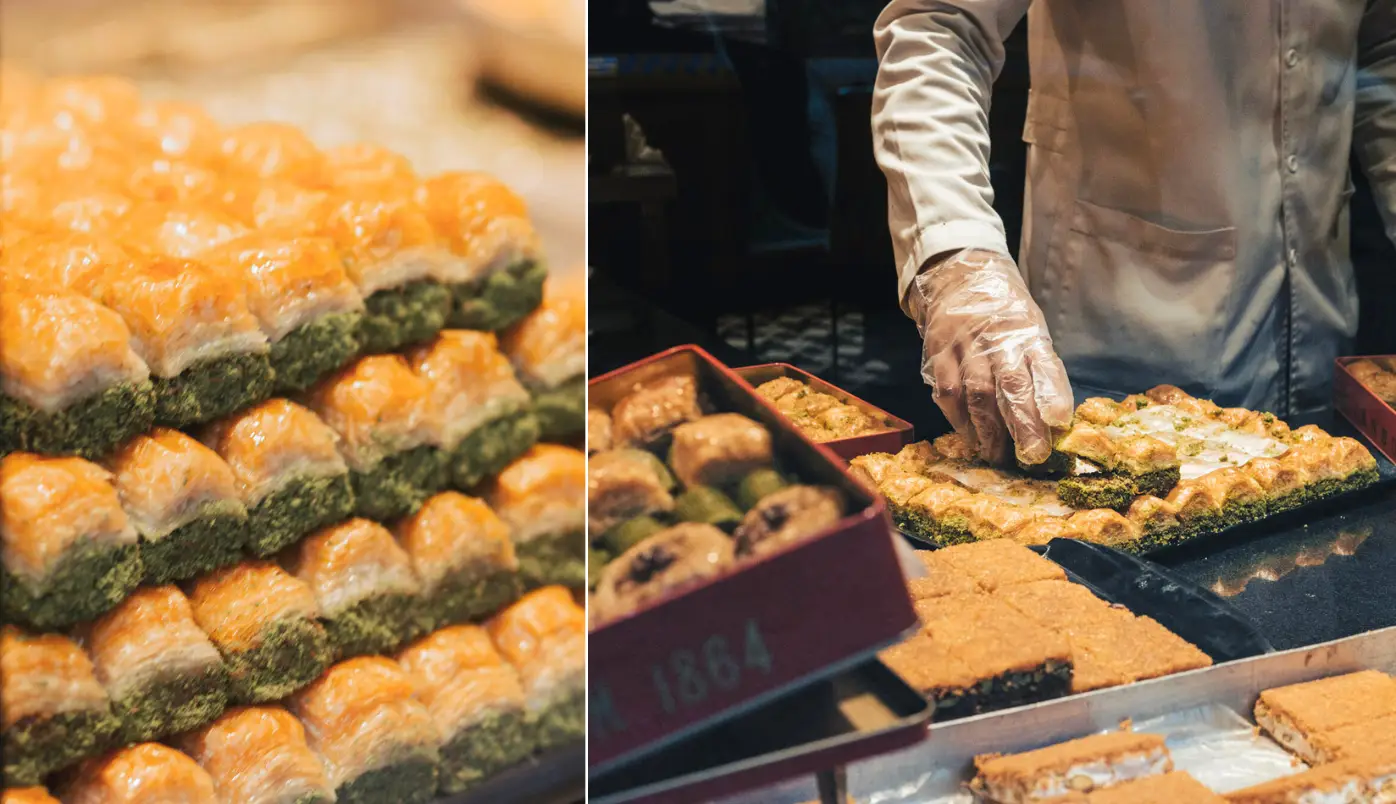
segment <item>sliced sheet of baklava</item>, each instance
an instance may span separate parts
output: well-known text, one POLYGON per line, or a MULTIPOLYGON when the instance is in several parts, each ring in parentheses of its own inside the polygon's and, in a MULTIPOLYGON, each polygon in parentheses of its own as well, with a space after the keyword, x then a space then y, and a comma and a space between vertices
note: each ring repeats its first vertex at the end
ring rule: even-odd
POLYGON ((125 510, 141 538, 141 554, 145 583, 160 584, 183 579, 239 561, 247 541, 248 514, 232 471, 217 453, 186 434, 165 428, 157 428, 128 442, 106 462, 125 510))
POLYGON ((259 232, 239 237, 201 256, 210 266, 240 277, 251 309, 270 343, 270 362, 275 375, 275 390, 284 393, 303 390, 350 361, 358 353, 357 333, 364 308, 363 298, 346 274, 332 242, 325 238, 297 237, 259 232))
POLYGON ((1232 804, 1307 804, 1311 802, 1322 802, 1326 804, 1365 804, 1371 800, 1367 793, 1367 779, 1345 762, 1322 766, 1257 785, 1228 793, 1225 799, 1232 804))
POLYGON ((78 639, 93 660, 97 676, 111 696, 113 710, 120 721, 122 738, 127 741, 157 739, 201 726, 220 715, 227 703, 228 673, 221 656, 194 619, 188 599, 176 586, 142 587, 110 613, 78 630, 78 639))
POLYGON ((406 360, 398 355, 366 356, 321 382, 310 392, 309 405, 338 435, 340 449, 349 467, 356 514, 382 521, 392 521, 413 512, 445 483, 445 457, 437 441, 442 428, 442 412, 435 406, 430 383, 413 373, 406 360))
POLYGON ((1015 755, 989 755, 977 757, 975 761, 977 773, 970 788, 993 801, 1008 804, 1049 800, 1072 793, 1090 793, 1146 777, 1162 775, 1173 771, 1173 761, 1162 736, 1120 731, 1099 734, 1015 755))
POLYGON ((365 519, 353 519, 312 534, 290 550, 285 559, 288 570, 312 589, 337 658, 390 651, 422 631, 422 584, 414 572, 408 555, 383 526, 365 519))
POLYGON ((516 558, 508 527, 484 501, 454 492, 444 492, 429 499, 418 512, 397 525, 396 537, 409 557, 422 584, 424 627, 435 628, 447 624, 468 622, 491 614, 517 597, 521 591, 516 558))
POLYGON ((194 619, 220 652, 228 668, 231 699, 248 704, 277 700, 315 680, 332 662, 333 652, 326 631, 319 621, 320 607, 310 586, 269 561, 250 561, 199 578, 192 584, 189 596, 194 619))
POLYGON ((81 458, 47 458, 27 453, 13 453, 0 460, 0 594, 6 619, 42 629, 62 628, 96 616, 118 604, 138 584, 143 573, 136 530, 129 521, 108 471, 81 458))
POLYGON ((231 468, 249 512, 248 547, 256 555, 269 557, 310 532, 348 517, 353 509, 354 497, 349 477, 349 469, 338 449, 338 435, 311 411, 285 399, 272 399, 215 423, 202 432, 203 441, 215 450, 231 468))
POLYGON ((1156 776, 1151 776, 1127 782, 1091 793, 1087 800, 1091 804, 1203 804, 1224 804, 1228 800, 1214 792, 1186 772, 1175 771, 1156 776))
POLYGON ((98 681, 90 659, 74 641, 57 634, 31 634, 9 625, 0 630, 0 718, 3 722, 0 744, 2 748, 4 785, 35 785, 50 773, 103 750, 116 735, 118 724, 112 713, 107 693, 98 681))
POLYGON ((547 270, 542 261, 540 244, 523 200, 496 179, 486 174, 470 172, 445 172, 422 182, 417 197, 437 235, 449 251, 437 264, 436 275, 453 293, 450 326, 468 329, 499 330, 513 324, 540 304, 547 270))
POLYGON ((211 777, 220 801, 244 804, 328 804, 335 800, 334 791, 318 756, 308 747, 304 725, 280 706, 231 708, 211 724, 179 738, 177 745, 211 777))
POLYGON ((585 584, 586 459, 580 450, 540 443, 502 471, 488 487, 485 497, 490 505, 511 528, 511 535, 524 583, 534 586, 558 583, 574 588, 581 588, 585 584))
POLYGON ((533 591, 495 617, 487 626, 491 638, 504 658, 518 670, 526 699, 531 729, 538 748, 545 749, 583 738, 585 732, 586 614, 565 589, 558 585, 533 591))
POLYGON ((556 441, 570 440, 582 432, 586 392, 586 273, 579 270, 565 278, 553 278, 546 281, 542 305, 504 333, 502 343, 520 377, 533 395, 535 412, 540 421, 544 438, 556 441))
POLYGON ((269 397, 273 380, 266 338, 248 307, 242 285, 232 276, 223 275, 197 263, 156 258, 129 271, 114 272, 104 277, 98 299, 122 316, 131 331, 135 348, 150 368, 155 394, 155 423, 178 428, 211 420, 269 397))
POLYGON ((333 666, 312 685, 288 699, 289 710, 305 725, 309 745, 320 757, 339 804, 426 804, 436 793, 441 736, 429 712, 416 697, 412 676, 390 659, 376 656, 349 659, 333 666))
POLYGON ((499 349, 495 334, 463 330, 447 330, 407 356, 415 374, 428 384, 433 404, 440 413, 441 431, 437 438, 446 454, 451 484, 465 491, 502 469, 536 442, 541 430, 528 393, 519 382, 507 358, 499 349))
POLYGON ((0 291, 0 454, 22 450, 45 454, 74 454, 95 459, 126 439, 148 428, 153 420, 154 398, 147 365, 132 347, 130 332, 121 317, 88 298, 52 289, 42 292, 0 291))
POLYGON ((82 763, 63 787, 60 795, 64 804, 222 804, 212 779, 193 759, 173 748, 158 743, 146 742, 130 746, 82 763))
POLYGON ((534 749, 524 693, 516 669, 503 660, 483 627, 461 625, 443 628, 412 644, 397 656, 398 662, 413 678, 418 696, 432 716, 442 737, 439 791, 449 795, 467 790, 490 776, 526 760, 534 749))

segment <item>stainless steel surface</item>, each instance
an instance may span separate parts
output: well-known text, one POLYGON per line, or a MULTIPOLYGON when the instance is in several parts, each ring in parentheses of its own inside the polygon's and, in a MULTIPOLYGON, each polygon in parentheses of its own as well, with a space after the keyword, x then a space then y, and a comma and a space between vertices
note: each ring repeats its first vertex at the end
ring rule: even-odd
MULTIPOLYGON (((1340 640, 1121 687, 932 726, 928 740, 916 747, 849 766, 849 793, 861 800, 880 792, 879 801, 917 801, 887 793, 898 789, 917 790, 941 789, 969 779, 976 754, 1021 752, 1116 727, 1125 720, 1145 720, 1214 703, 1242 713, 1250 713, 1261 690, 1366 669, 1396 672, 1396 628, 1388 628, 1340 640)), ((818 795, 813 781, 771 788, 728 800, 724 804, 795 804, 818 795)))

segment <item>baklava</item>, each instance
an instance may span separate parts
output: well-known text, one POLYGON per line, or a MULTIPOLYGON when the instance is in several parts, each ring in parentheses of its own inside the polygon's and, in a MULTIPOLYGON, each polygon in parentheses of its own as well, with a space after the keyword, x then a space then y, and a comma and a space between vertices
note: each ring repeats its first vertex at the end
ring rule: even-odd
POLYGON ((591 614, 594 624, 601 625, 707 581, 727 571, 735 561, 732 540, 714 526, 700 523, 682 523, 660 531, 644 539, 608 563, 601 572, 591 602, 591 614))
POLYGON ((529 727, 537 747, 544 750, 584 738, 586 727, 586 614, 563 587, 553 586, 533 591, 492 619, 486 629, 502 656, 517 669, 526 699, 529 727))
POLYGON ((508 360, 499 349, 495 334, 462 330, 448 330, 407 356, 416 375, 428 384, 432 402, 440 414, 441 432, 437 438, 445 453, 452 485, 466 491, 515 460, 538 440, 541 429, 529 395, 517 378, 508 360))
POLYGON ((247 541, 248 514, 232 471, 219 455, 187 434, 165 428, 157 428, 128 442, 106 462, 123 507, 139 535, 145 583, 160 584, 183 579, 238 562, 247 541))
POLYGON ((1396 714, 1396 677, 1374 670, 1360 672, 1266 690, 1261 693, 1254 710, 1255 721, 1280 744, 1312 765, 1322 760, 1312 742, 1319 735, 1368 721, 1396 714))
POLYGON ((176 586, 142 587, 108 615, 78 630, 78 639, 93 660, 97 677, 111 696, 113 712, 121 723, 121 736, 126 742, 157 739, 201 726, 222 714, 228 700, 228 672, 220 654, 197 624, 188 600, 176 586))
POLYGON ((285 563, 290 572, 312 589, 332 645, 338 658, 390 651, 422 631, 422 583, 413 570, 409 556, 382 525, 365 519, 354 519, 312 534, 290 550, 285 563))
POLYGON ((753 470, 772 467, 774 460, 771 434, 760 424, 738 413, 716 413, 674 427, 668 462, 678 480, 686 486, 706 485, 719 487, 734 483, 753 470))
POLYGON ((612 424, 611 429, 614 446, 662 450, 667 446, 675 428, 684 423, 697 420, 703 416, 696 380, 692 376, 676 375, 639 384, 614 405, 610 413, 612 424))
POLYGON ((146 742, 130 746, 83 763, 61 791, 63 804, 221 804, 212 779, 193 759, 173 748, 158 743, 146 742))
POLYGON ((485 499, 509 526, 522 577, 526 585, 538 586, 556 583, 579 589, 585 584, 586 458, 579 450, 548 444, 538 444, 502 471, 487 488, 485 499))
POLYGON ((231 698, 244 704, 278 700, 313 681, 332 663, 333 653, 326 630, 319 621, 320 607, 311 588, 272 562, 250 561, 200 577, 191 586, 189 597, 194 619, 220 652, 228 670, 231 698))
POLYGON ((468 622, 491 614, 517 597, 522 592, 518 576, 519 566, 510 537, 509 527, 481 500, 453 492, 444 492, 429 499, 416 514, 398 524, 395 535, 407 554, 422 584, 424 627, 433 628, 448 624, 468 622))
POLYGON ((527 760, 533 750, 532 731, 528 719, 525 696, 516 669, 502 659, 486 631, 481 627, 461 625, 440 629, 403 650, 396 659, 413 678, 419 699, 431 714, 442 737, 439 789, 444 795, 458 794, 499 772, 527 760))
POLYGON ((106 748, 115 736, 119 725, 111 710, 108 695, 96 677, 91 660, 76 643, 59 634, 31 634, 9 625, 0 630, 0 718, 3 722, 0 744, 3 748, 3 781, 6 786, 37 785, 47 775, 106 748))
POLYGON ((201 438, 230 466, 248 512, 247 545, 252 554, 264 557, 273 555, 306 534, 349 517, 355 504, 348 466, 340 453, 337 434, 311 411, 286 399, 272 399, 222 420, 206 429, 201 438))
POLYGON ((88 298, 51 288, 43 292, 24 292, 0 288, 0 454, 21 450, 44 454, 72 454, 96 459, 131 436, 148 429, 154 418, 154 393, 147 364, 132 347, 130 331, 120 316, 88 298))
POLYGON ((412 677, 391 659, 376 656, 351 659, 334 665, 312 685, 289 699, 289 710, 303 722, 310 746, 320 757, 339 804, 426 804, 437 791, 440 734, 429 712, 414 695, 416 690, 412 677))
POLYGON ((357 515, 390 522, 413 512, 445 483, 445 458, 437 440, 442 428, 442 412, 435 406, 430 383, 413 373, 406 360, 397 354, 365 357, 312 388, 309 406, 338 434, 340 449, 349 468, 357 515))
POLYGON ((450 326, 467 329, 498 331, 520 320, 541 303, 547 270, 542 261, 539 241, 522 200, 496 179, 483 173, 447 172, 423 181, 416 196, 437 236, 446 244, 448 253, 438 260, 435 276, 451 290, 450 326))
POLYGON ((6 619, 43 630, 62 628, 92 618, 112 608, 136 587, 143 574, 137 533, 124 511, 109 472, 81 458, 48 458, 26 453, 13 453, 0 460, 0 593, 6 619))
POLYGON ((545 284, 543 301, 540 307, 504 333, 502 344, 520 377, 533 395, 535 413, 539 420, 544 438, 556 441, 570 440, 582 432, 586 397, 586 274, 578 270, 574 275, 565 279, 552 278, 545 284))
POLYGON ((1162 736, 1123 731, 1100 734, 1011 756, 989 755, 975 757, 976 775, 970 786, 976 793, 1002 804, 1020 804, 1024 802, 1045 801, 1072 793, 1086 794, 1152 776, 1159 776, 1173 771, 1173 761, 1162 736))
POLYGON ((220 801, 244 804, 328 804, 336 799, 319 757, 307 745, 305 728, 293 715, 278 706, 233 708, 208 725, 178 740, 179 747, 207 773, 213 782, 220 801))

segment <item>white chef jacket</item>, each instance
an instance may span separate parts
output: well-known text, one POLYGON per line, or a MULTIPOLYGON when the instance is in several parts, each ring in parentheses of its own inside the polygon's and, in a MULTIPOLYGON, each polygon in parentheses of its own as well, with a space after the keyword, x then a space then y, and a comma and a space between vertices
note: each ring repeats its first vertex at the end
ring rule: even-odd
POLYGON ((1007 251, 1003 225, 991 207, 987 122, 991 85, 1004 63, 1003 40, 1027 14, 1032 84, 1024 139, 1029 143, 1026 214, 1019 262, 1079 395, 1133 392, 1167 382, 1227 405, 1242 405, 1294 416, 1328 405, 1334 358, 1347 349, 1356 330, 1358 309, 1348 241, 1349 153, 1354 148, 1371 180, 1388 234, 1396 243, 1396 0, 893 0, 874 28, 880 64, 872 114, 877 156, 889 182, 889 214, 903 298, 916 272, 933 257, 967 247, 1007 251))

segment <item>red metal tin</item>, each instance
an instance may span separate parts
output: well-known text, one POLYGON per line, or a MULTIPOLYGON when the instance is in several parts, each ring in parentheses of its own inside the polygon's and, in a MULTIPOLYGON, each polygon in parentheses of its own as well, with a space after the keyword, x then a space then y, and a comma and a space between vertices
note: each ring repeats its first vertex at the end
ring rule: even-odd
POLYGON ((1360 382, 1348 369, 1349 364, 1369 357, 1346 357, 1337 359, 1334 383, 1335 408, 1347 419, 1389 459, 1396 462, 1396 410, 1360 382))
POLYGON ((638 383, 676 374, 694 375, 702 392, 718 410, 740 412, 768 427, 777 452, 812 481, 839 488, 849 502, 850 514, 827 531, 592 631, 589 642, 589 766, 592 774, 603 773, 802 686, 863 662, 916 625, 883 500, 858 483, 829 449, 811 442, 725 366, 697 346, 680 346, 589 382, 589 406, 609 409, 638 383))
POLYGON ((874 452, 896 453, 905 445, 914 441, 913 425, 870 403, 865 400, 795 366, 784 363, 769 363, 733 369, 737 375, 754 387, 780 377, 788 377, 801 382, 820 392, 834 396, 842 402, 856 407, 886 425, 887 429, 869 434, 821 442, 846 461, 874 452))

